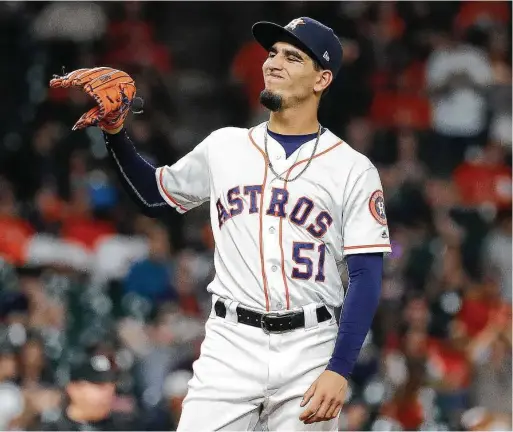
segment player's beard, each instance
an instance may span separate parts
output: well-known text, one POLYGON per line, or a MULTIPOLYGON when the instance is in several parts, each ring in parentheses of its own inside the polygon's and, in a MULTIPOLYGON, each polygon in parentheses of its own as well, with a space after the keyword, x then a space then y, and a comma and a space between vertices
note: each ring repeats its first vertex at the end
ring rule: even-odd
POLYGON ((260 93, 260 103, 269 110, 273 112, 277 112, 281 110, 283 106, 283 99, 281 96, 274 93, 269 90, 265 89, 260 93))

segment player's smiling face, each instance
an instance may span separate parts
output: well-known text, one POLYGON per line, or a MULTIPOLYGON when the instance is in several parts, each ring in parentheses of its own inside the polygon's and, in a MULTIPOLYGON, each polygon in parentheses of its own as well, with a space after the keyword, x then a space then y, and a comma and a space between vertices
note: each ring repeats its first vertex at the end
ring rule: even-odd
POLYGON ((292 101, 300 101, 313 96, 315 92, 319 92, 328 86, 332 79, 331 71, 316 69, 314 62, 310 56, 295 46, 284 42, 276 42, 270 50, 267 58, 263 65, 263 72, 265 85, 265 89, 273 93, 282 97, 287 106, 292 101))

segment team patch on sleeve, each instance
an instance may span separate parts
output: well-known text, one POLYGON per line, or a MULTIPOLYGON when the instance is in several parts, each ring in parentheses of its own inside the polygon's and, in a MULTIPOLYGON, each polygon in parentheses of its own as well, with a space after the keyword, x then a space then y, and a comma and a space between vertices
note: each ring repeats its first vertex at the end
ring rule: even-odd
POLYGON ((369 202, 369 208, 370 212, 379 224, 383 225, 387 225, 387 220, 385 211, 384 196, 382 190, 375 190, 371 195, 369 202))

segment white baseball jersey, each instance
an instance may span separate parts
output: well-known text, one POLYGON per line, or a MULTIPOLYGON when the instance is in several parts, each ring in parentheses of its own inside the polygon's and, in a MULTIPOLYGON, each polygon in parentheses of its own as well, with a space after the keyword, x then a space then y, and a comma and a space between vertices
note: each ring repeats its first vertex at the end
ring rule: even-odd
MULTIPOLYGON (((172 166, 164 166, 155 170, 158 186, 163 198, 181 214, 210 200, 210 212, 215 244, 215 277, 208 287, 210 292, 254 309, 272 311, 295 309, 310 303, 324 303, 332 307, 339 306, 343 300, 343 287, 340 275, 344 256, 348 254, 391 251, 381 182, 377 170, 367 158, 328 130, 321 135, 315 155, 306 171, 294 181, 286 182, 276 177, 268 166, 264 145, 266 122, 250 129, 228 127, 214 131, 190 152, 172 166)), ((268 135, 268 151, 274 170, 286 179, 295 177, 307 164, 315 144, 315 139, 304 144, 286 159, 284 148, 268 135)))

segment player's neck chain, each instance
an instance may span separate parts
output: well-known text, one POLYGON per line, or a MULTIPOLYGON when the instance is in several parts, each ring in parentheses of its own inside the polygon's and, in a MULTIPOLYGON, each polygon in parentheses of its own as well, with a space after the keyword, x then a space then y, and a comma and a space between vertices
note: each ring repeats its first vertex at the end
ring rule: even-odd
POLYGON ((322 127, 319 123, 319 128, 317 134, 316 141, 312 153, 309 158, 304 168, 295 176, 289 179, 283 177, 275 171, 269 156, 267 144, 268 138, 268 124, 267 122, 265 129, 264 141, 264 145, 266 156, 268 161, 268 165, 273 174, 279 179, 285 182, 291 182, 295 180, 301 176, 306 170, 309 166, 316 152, 321 135, 321 131, 322 127))

